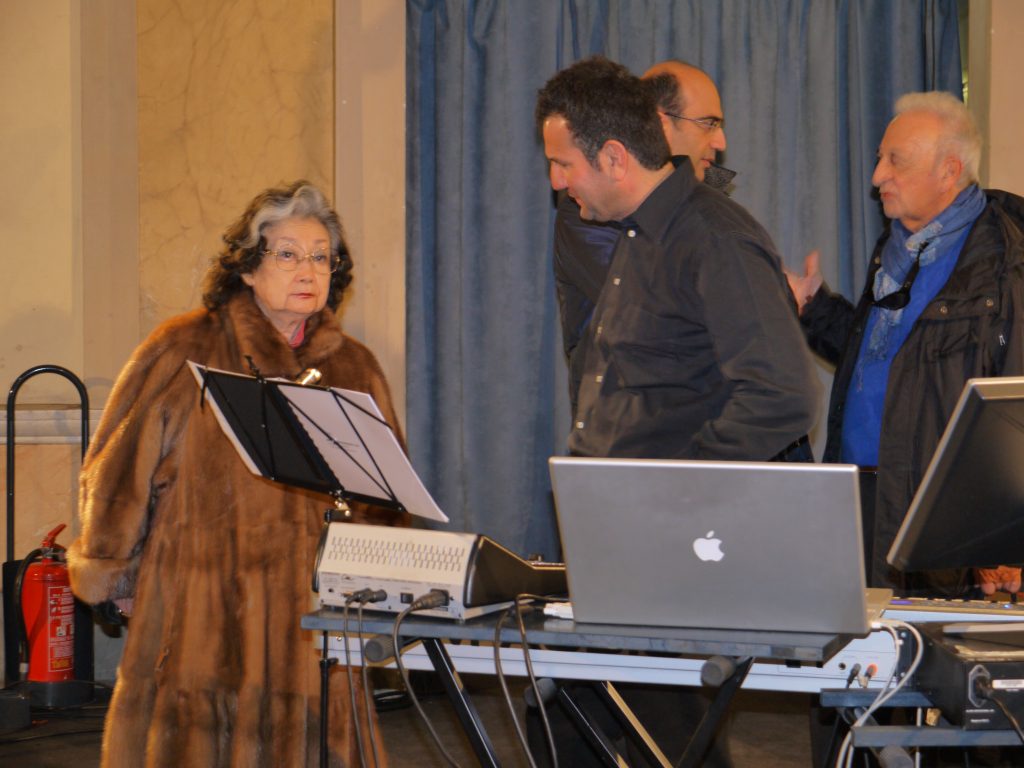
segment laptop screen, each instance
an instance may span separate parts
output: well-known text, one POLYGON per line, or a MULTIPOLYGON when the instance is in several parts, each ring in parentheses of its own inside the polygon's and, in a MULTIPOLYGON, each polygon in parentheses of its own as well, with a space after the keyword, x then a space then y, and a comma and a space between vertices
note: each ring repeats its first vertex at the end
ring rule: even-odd
POLYGON ((862 634, 867 631, 857 467, 850 465, 833 465, 555 457, 549 460, 575 621, 597 623, 862 634))

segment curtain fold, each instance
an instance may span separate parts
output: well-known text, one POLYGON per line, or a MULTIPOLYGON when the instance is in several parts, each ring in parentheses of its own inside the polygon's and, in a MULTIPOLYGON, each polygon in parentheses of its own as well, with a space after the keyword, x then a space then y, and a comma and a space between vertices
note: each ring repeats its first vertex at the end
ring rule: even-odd
POLYGON ((870 249, 884 224, 869 183, 876 150, 897 96, 910 90, 945 89, 961 93, 956 0, 722 0, 713 3, 700 0, 409 0, 407 4, 407 430, 413 463, 456 529, 486 533, 517 553, 559 556, 547 464, 548 456, 563 452, 570 419, 551 268, 551 227, 554 215, 542 147, 532 119, 536 93, 553 73, 579 59, 600 52, 639 73, 658 60, 677 57, 707 69, 721 91, 729 143, 724 162, 738 172, 733 194, 770 232, 789 267, 800 269, 805 252, 819 247, 827 280, 848 295, 860 290, 870 249))

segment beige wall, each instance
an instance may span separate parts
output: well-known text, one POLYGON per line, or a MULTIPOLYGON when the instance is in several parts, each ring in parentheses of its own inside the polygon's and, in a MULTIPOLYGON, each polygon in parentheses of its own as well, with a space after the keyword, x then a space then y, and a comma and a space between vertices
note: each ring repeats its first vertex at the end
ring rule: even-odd
POLYGON ((343 319, 346 330, 373 348, 388 378, 401 422, 405 424, 405 59, 405 8, 402 0, 336 0, 336 51, 335 114, 336 118, 335 197, 355 264, 353 285, 345 301, 343 319))
POLYGON ((333 171, 333 10, 331 0, 239 0, 230 4, 195 0, 137 0, 138 32, 139 262, 142 330, 146 333, 165 318, 200 305, 202 278, 211 257, 218 252, 221 232, 241 214, 254 194, 271 185, 303 177, 330 191, 333 171))
POLYGON ((1024 195, 1024 154, 1021 150, 1022 136, 1021 127, 1024 123, 1024 101, 1021 97, 1020 74, 1024 68, 1024 52, 1020 44, 1024 30, 1024 3, 1019 0, 973 0, 970 4, 969 103, 981 126, 986 140, 981 172, 982 180, 986 186, 1003 189, 1024 195))
MULTIPOLYGON (((3 248, 4 279, 0 283, 0 384, 6 392, 14 378, 28 367, 49 362, 81 371, 82 343, 80 277, 81 273, 78 198, 80 150, 76 143, 78 78, 76 64, 79 24, 74 0, 42 0, 38 2, 4 2, 0 14, 0 136, 0 164, 5 178, 0 190, 0 242, 3 248)), ((24 388, 24 402, 46 401, 66 391, 59 379, 40 380, 24 388)))
POLYGON ((81 16, 78 68, 80 73, 80 135, 75 139, 81 154, 78 206, 81 212, 81 300, 75 315, 83 330, 83 349, 81 369, 76 369, 88 385, 91 399, 98 406, 105 401, 117 372, 140 339, 139 292, 139 175, 135 5, 121 0, 90 0, 81 16))
MULTIPOLYGON (((75 534, 71 512, 76 506, 77 476, 80 465, 80 444, 77 440, 59 442, 49 438, 44 442, 34 443, 27 439, 19 440, 15 454, 16 476, 15 480, 16 502, 15 559, 21 558, 39 545, 47 533, 62 522, 68 528, 58 536, 58 542, 66 546, 70 544, 75 534)), ((0 491, 6 495, 6 461, 0 471, 0 491)))

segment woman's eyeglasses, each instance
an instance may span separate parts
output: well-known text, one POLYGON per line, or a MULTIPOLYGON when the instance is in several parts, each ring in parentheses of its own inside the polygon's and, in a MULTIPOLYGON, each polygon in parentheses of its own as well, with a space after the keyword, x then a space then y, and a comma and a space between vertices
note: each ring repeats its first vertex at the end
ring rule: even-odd
POLYGON ((312 253, 304 254, 291 246, 274 251, 266 250, 264 254, 274 256, 278 268, 284 271, 295 271, 303 261, 309 260, 314 272, 321 274, 330 274, 337 270, 339 263, 338 257, 325 251, 316 251, 312 253))

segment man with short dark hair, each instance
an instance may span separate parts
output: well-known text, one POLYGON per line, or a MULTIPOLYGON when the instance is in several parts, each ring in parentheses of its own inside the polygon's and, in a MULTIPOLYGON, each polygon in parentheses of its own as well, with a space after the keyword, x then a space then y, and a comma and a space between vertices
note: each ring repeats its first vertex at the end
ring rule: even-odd
MULTIPOLYGON (((571 406, 575 409, 584 356, 580 344, 605 280, 619 231, 617 224, 583 219, 576 201, 563 192, 558 195, 553 266, 559 303, 563 345, 569 370, 569 390, 571 406)), ((720 97, 712 80, 702 69, 678 60, 667 60, 652 66, 643 77, 657 103, 663 131, 672 155, 688 157, 693 165, 695 177, 716 189, 725 190, 736 173, 715 163, 717 152, 724 151, 727 145, 720 97)))

